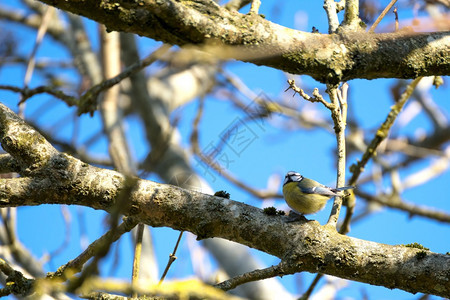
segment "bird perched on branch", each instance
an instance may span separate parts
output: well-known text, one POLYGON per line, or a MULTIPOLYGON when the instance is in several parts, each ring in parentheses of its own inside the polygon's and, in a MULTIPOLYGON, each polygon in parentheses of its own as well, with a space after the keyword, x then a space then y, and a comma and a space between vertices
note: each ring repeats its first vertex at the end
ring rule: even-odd
POLYGON ((329 199, 336 196, 343 196, 345 195, 343 191, 355 188, 352 186, 337 188, 333 188, 323 185, 316 181, 307 178, 296 172, 291 171, 286 174, 283 186, 283 194, 286 202, 294 211, 303 215, 306 214, 313 214, 323 209, 329 199))

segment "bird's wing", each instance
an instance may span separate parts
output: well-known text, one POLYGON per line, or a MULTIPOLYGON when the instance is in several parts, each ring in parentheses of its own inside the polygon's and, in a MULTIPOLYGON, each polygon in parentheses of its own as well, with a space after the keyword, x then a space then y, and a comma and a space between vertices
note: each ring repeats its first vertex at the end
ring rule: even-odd
POLYGON ((329 188, 325 186, 317 186, 310 188, 303 188, 299 186, 303 193, 312 194, 318 194, 332 197, 338 195, 335 193, 329 188))
POLYGON ((334 191, 342 191, 350 189, 354 189, 356 187, 354 186, 345 186, 347 187, 343 187, 332 189, 334 191))

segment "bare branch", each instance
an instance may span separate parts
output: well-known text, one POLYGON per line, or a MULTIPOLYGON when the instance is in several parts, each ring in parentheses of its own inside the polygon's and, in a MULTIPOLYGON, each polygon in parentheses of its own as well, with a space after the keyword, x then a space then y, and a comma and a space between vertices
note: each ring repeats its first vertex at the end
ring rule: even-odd
POLYGON ((314 89, 312 97, 305 93, 302 89, 297 87, 294 80, 290 79, 289 81, 288 79, 289 88, 286 89, 285 92, 289 90, 290 89, 294 90, 294 97, 297 92, 304 99, 313 103, 315 102, 319 102, 323 104, 327 109, 332 110, 335 108, 334 103, 331 103, 327 102, 319 92, 317 88, 314 89))
POLYGON ((217 284, 214 286, 226 291, 233 289, 242 284, 254 281, 270 278, 278 276, 281 276, 289 274, 288 265, 287 267, 282 261, 279 265, 273 266, 260 270, 255 270, 232 278, 217 284))
POLYGON ((324 3, 323 7, 325 10, 327 15, 329 27, 328 32, 329 34, 336 32, 336 31, 339 26, 339 22, 337 14, 337 3, 333 0, 325 0, 324 3))
POLYGON ((124 233, 128 232, 134 228, 137 224, 136 220, 128 217, 116 228, 107 232, 101 237, 95 241, 84 251, 77 257, 64 265, 58 268, 56 272, 47 274, 48 279, 49 278, 67 276, 66 272, 68 269, 71 277, 74 273, 80 272, 85 263, 91 258, 97 255, 104 246, 108 241, 114 242, 118 240, 124 233))
POLYGON ((344 19, 342 23, 342 25, 345 29, 346 30, 356 31, 360 30, 360 24, 361 20, 359 17, 359 0, 346 0, 345 3, 345 8, 344 19))
POLYGON ((252 0, 230 0, 224 7, 227 9, 231 10, 235 10, 237 11, 239 10, 246 5, 252 2, 250 1, 252 0))
MULTIPOLYGON (((331 103, 324 100, 316 88, 313 93, 314 99, 308 95, 301 89, 296 86, 294 80, 288 80, 289 88, 285 90, 293 89, 295 93, 299 93, 305 100, 312 102, 321 102, 326 108, 330 110, 331 115, 334 125, 334 129, 337 141, 337 147, 338 151, 337 156, 338 163, 337 170, 337 187, 343 187, 345 184, 345 166, 346 162, 345 160, 346 156, 345 141, 345 132, 347 113, 347 93, 348 85, 344 83, 342 91, 338 90, 338 86, 329 84, 327 86, 327 92, 331 98, 331 103)), ((335 197, 333 207, 328 220, 327 225, 335 228, 338 220, 342 203, 342 197, 335 197)))
POLYGON ((181 239, 183 234, 183 232, 180 232, 179 236, 175 245, 173 252, 169 255, 169 259, 164 271, 162 275, 158 284, 159 285, 163 282, 167 274, 170 267, 177 258, 175 255, 179 245, 181 239))
MULTIPOLYGON (((42 23, 39 27, 34 45, 28 61, 25 75, 24 80, 24 87, 27 88, 34 70, 35 66, 35 57, 38 49, 42 42, 42 40, 47 30, 47 28, 52 16, 55 12, 54 8, 48 7, 46 10, 42 19, 42 23)), ((22 104, 27 99, 22 98, 19 103, 19 110, 22 110, 23 106, 22 104)))
POLYGON ((353 173, 349 183, 350 185, 354 185, 356 182, 359 176, 363 171, 366 164, 375 154, 377 149, 380 144, 388 135, 389 131, 397 116, 400 112, 404 105, 411 95, 419 81, 421 80, 421 76, 411 82, 408 86, 406 90, 396 104, 392 108, 387 117, 385 121, 380 127, 377 132, 375 136, 368 147, 362 158, 358 163, 351 166, 349 171, 353 173))
POLYGON ((261 5, 261 0, 252 0, 251 6, 250 13, 257 14, 258 14, 260 5, 261 5))
MULTIPOLYGON (((272 23, 255 14, 245 15, 230 11, 219 6, 213 0, 205 0, 200 3, 173 0, 160 2, 156 1, 129 3, 125 6, 119 2, 106 6, 98 2, 88 2, 41 0, 44 2, 70 12, 88 17, 106 25, 109 30, 131 32, 170 44, 183 46, 189 44, 197 45, 201 44, 206 45, 202 49, 221 59, 231 58, 276 68, 294 74, 306 74, 324 83, 336 83, 356 78, 414 78, 418 76, 450 75, 450 62, 448 50, 450 46, 450 39, 447 32, 425 33, 409 33, 405 32, 386 34, 370 34, 354 32, 330 35, 301 32, 272 23), (178 28, 176 36, 167 28, 178 28), (398 67, 391 68, 392 64, 398 67)), ((348 0, 346 4, 346 14, 352 28, 359 25, 357 0, 348 0)))
POLYGON ((131 65, 122 72, 116 76, 107 80, 103 81, 89 89, 79 100, 78 113, 81 114, 88 112, 92 114, 95 111, 97 103, 97 98, 100 93, 112 87, 117 84, 124 79, 139 71, 153 63, 157 60, 161 58, 161 56, 169 50, 170 46, 168 45, 163 45, 148 56, 142 60, 131 65))
POLYGON ((411 216, 420 216, 441 222, 450 223, 450 214, 444 211, 442 211, 429 207, 418 205, 400 200, 398 195, 371 195, 363 191, 358 190, 354 192, 360 197, 370 202, 374 202, 382 205, 388 207, 396 209, 403 211, 407 213, 411 216))
POLYGON ((243 244, 281 258, 296 271, 318 272, 377 285, 392 287, 392 282, 396 283, 395 287, 412 292, 421 292, 444 296, 450 294, 450 282, 448 271, 450 267, 450 256, 412 248, 380 244, 341 235, 321 226, 316 222, 306 222, 286 223, 287 217, 265 215, 260 209, 235 201, 144 180, 137 180, 135 187, 124 195, 122 191, 127 191, 127 179, 118 172, 93 167, 79 161, 72 157, 58 153, 35 131, 30 128, 4 105, 0 105, 0 138, 3 147, 14 152, 20 150, 28 160, 21 159, 21 163, 29 162, 39 170, 28 173, 34 177, 7 179, 0 179, 0 207, 13 207, 21 205, 60 204, 77 204, 107 211, 117 210, 151 226, 164 226, 192 232, 200 239, 211 237, 220 237, 243 244), (11 142, 19 137, 27 137, 35 142, 22 142, 13 146, 11 142), (130 205, 124 206, 115 205, 122 193, 130 205), (51 155, 36 154, 32 157, 29 153, 37 148, 45 151, 51 155), (9 189, 17 181, 17 188, 9 189), (42 166, 42 161, 46 161, 48 166, 42 166), (313 239, 314 243, 304 242, 313 239))
MULTIPOLYGON (((374 32, 375 28, 388 12, 397 1, 398 0, 391 0, 391 1, 382 12, 380 15, 372 25, 369 29, 368 32, 374 32)), ((393 12, 396 13, 396 10, 393 12)), ((398 20, 397 17, 396 20, 398 20)))
POLYGON ((48 86, 40 86, 32 89, 26 88, 22 88, 14 86, 6 85, 0 85, 0 89, 14 91, 12 92, 17 92, 21 94, 23 99, 27 99, 35 95, 39 94, 46 93, 64 101, 68 106, 76 106, 78 103, 78 98, 68 95, 63 92, 48 86))
POLYGON ((26 88, 22 89, 17 87, 5 85, 0 85, 0 89, 11 90, 11 91, 20 92, 23 96, 28 98, 36 94, 47 93, 52 95, 64 101, 69 106, 78 106, 78 113, 81 114, 88 112, 92 114, 95 110, 97 105, 97 99, 101 92, 109 89, 119 83, 119 82, 153 63, 163 55, 171 46, 164 45, 141 61, 135 63, 116 76, 107 80, 103 81, 87 90, 80 99, 66 95, 64 92, 55 90, 49 87, 45 86, 38 87, 30 90, 26 88))
MULTIPOLYGON (((333 109, 331 111, 331 116, 333 120, 337 146, 337 176, 336 183, 337 187, 345 187, 346 154, 345 133, 347 119, 347 91, 348 85, 344 83, 342 91, 338 90, 338 86, 327 85, 327 91, 330 96, 331 101, 333 105, 333 109)), ((327 224, 336 228, 342 204, 342 197, 335 196, 333 205, 327 224)))

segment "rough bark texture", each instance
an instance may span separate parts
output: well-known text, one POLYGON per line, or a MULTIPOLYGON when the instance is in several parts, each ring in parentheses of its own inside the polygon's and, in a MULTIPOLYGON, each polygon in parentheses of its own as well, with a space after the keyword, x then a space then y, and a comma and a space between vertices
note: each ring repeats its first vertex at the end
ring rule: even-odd
POLYGON ((191 44, 203 45, 202 49, 211 53, 217 58, 232 58, 261 65, 268 66, 294 74, 302 74, 309 75, 319 81, 333 83, 359 78, 365 79, 386 78, 415 78, 419 76, 450 75, 450 32, 418 33, 403 31, 396 33, 375 34, 351 32, 330 35, 303 32, 287 28, 268 21, 259 15, 251 14, 246 15, 220 7, 213 0, 191 1, 177 1, 173 0, 157 1, 71 1, 40 0, 43 2, 73 13, 87 17, 105 25, 109 30, 131 32, 170 44, 183 46, 191 44))
MULTIPOLYGON (((178 230, 189 231, 197 235, 199 239, 219 237, 234 241, 279 257, 289 266, 280 275, 303 271, 324 273, 348 279, 391 288, 397 288, 414 293, 418 292, 427 293, 448 297, 450 293, 450 256, 402 246, 392 246, 361 240, 338 234, 335 229, 321 226, 316 221, 303 221, 288 223, 286 217, 264 215, 262 210, 239 202, 183 189, 173 186, 139 179, 132 192, 125 196, 129 199, 127 207, 120 207, 121 212, 151 226, 166 226, 178 230)), ((0 138, 2 147, 8 151, 9 156, 1 158, 11 160, 11 165, 24 177, 12 179, 0 179, 0 207, 9 207, 46 204, 82 205, 107 211, 118 208, 114 206, 126 183, 126 178, 118 172, 93 167, 55 149, 36 131, 30 127, 5 106, 0 103, 0 138)))

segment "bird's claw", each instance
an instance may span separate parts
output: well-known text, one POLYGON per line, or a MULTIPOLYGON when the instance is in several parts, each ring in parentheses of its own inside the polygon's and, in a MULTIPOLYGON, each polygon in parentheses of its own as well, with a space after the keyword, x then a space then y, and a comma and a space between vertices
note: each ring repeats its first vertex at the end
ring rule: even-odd
POLYGON ((292 210, 289 213, 289 214, 286 221, 288 223, 300 221, 307 221, 306 217, 302 214, 300 214, 292 210))

